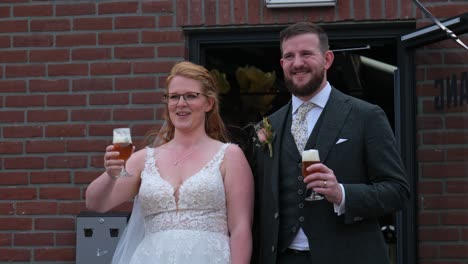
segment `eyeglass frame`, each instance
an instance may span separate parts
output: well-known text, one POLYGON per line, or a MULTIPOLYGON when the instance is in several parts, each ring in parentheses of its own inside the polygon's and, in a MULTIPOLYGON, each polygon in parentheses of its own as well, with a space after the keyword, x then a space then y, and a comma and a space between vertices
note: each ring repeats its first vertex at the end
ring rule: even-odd
POLYGON ((204 93, 198 92, 187 92, 182 94, 174 93, 168 93, 163 95, 163 102, 164 102, 169 105, 177 105, 180 101, 181 96, 187 104, 189 104, 193 102, 197 99, 198 99, 200 95, 208 96, 204 93), (173 96, 174 96, 178 97, 176 101, 171 101, 173 96), (192 98, 187 98, 188 95, 194 95, 194 97, 192 98))

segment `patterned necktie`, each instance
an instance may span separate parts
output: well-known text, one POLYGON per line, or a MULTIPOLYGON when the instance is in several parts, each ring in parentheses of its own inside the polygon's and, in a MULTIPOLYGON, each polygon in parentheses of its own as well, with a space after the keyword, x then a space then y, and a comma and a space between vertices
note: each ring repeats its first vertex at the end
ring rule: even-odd
POLYGON ((292 125, 291 128, 291 132, 295 140, 298 149, 301 154, 304 149, 308 138, 308 126, 306 118, 307 113, 316 105, 310 102, 306 102, 299 106, 299 107, 296 114, 293 117, 292 125))

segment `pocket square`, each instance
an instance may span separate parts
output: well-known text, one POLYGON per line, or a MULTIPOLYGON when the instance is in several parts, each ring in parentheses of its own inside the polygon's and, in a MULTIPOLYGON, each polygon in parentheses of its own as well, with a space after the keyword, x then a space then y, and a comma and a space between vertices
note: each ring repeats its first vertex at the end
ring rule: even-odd
POLYGON ((341 139, 337 139, 339 140, 335 143, 338 144, 348 141, 348 139, 343 138, 339 138, 341 139))

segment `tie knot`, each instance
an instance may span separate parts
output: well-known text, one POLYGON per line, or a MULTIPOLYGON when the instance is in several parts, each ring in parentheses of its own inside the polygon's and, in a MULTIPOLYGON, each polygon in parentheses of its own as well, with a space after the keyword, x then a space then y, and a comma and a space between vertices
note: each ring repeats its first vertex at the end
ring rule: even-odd
POLYGON ((305 119, 305 117, 310 110, 315 106, 313 103, 309 102, 304 102, 306 103, 301 104, 298 109, 297 114, 299 119, 301 120, 305 119))

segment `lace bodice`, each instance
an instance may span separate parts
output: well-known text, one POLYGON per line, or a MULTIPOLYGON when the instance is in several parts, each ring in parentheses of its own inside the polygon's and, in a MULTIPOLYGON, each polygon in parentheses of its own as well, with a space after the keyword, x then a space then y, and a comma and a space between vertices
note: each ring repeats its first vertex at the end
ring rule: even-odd
POLYGON ((221 148, 207 164, 199 171, 183 182, 178 191, 178 200, 175 196, 175 191, 172 185, 161 177, 156 166, 155 148, 146 148, 146 157, 145 168, 141 175, 141 185, 139 193, 139 198, 141 202, 142 213, 145 220, 145 226, 146 232, 154 233, 159 231, 170 230, 195 230, 216 232, 227 234, 227 221, 225 192, 223 180, 220 169, 220 165, 223 159, 225 150, 230 144, 223 144, 221 148))

